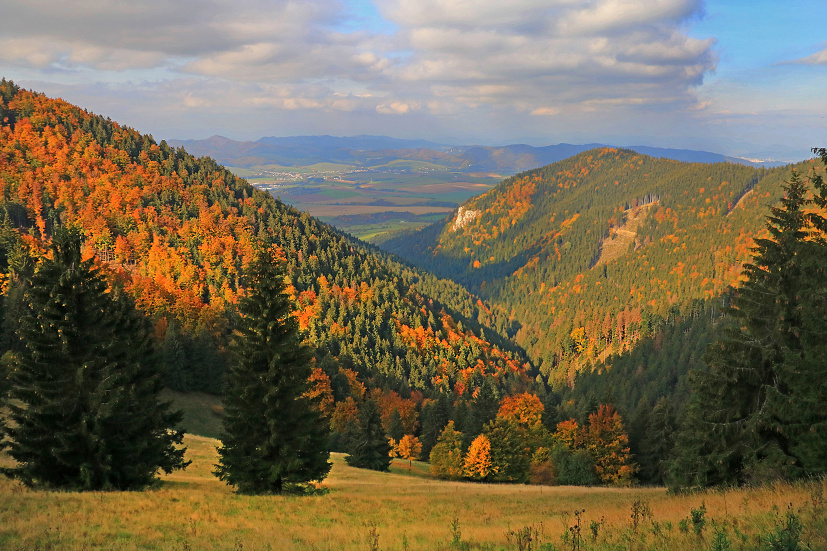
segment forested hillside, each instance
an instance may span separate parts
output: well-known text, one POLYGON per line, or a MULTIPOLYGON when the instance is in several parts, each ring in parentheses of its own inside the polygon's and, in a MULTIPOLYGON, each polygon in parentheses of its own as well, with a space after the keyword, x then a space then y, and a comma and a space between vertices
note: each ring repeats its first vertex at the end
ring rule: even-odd
POLYGON ((0 84, 0 220, 3 226, 3 266, 11 266, 4 276, 4 347, 16 350, 14 331, 27 271, 49 249, 45 246, 56 226, 79 226, 86 237, 86 256, 96 255, 114 283, 122 284, 154 324, 156 341, 167 370, 168 385, 175 389, 220 392, 227 360, 225 346, 235 320, 237 299, 245 292, 244 272, 257 243, 274 243, 282 249, 299 322, 317 351, 317 388, 339 401, 370 386, 411 396, 411 391, 469 393, 488 379, 504 392, 533 386, 535 375, 520 348, 497 336, 489 309, 460 286, 406 266, 259 191, 208 158, 200 158, 64 102, 20 89, 5 79, 0 84))
MULTIPOLYGON (((629 151, 606 148, 583 153, 569 159, 509 178, 492 190, 465 203, 451 219, 385 243, 383 247, 439 274, 457 280, 492 304, 501 324, 498 328, 524 347, 556 389, 571 383, 576 372, 629 350, 644 339, 654 339, 650 345, 659 352, 665 347, 680 349, 680 342, 663 343, 664 329, 669 335, 677 322, 688 332, 685 319, 715 319, 724 289, 738 284, 743 264, 750 256, 754 238, 762 232, 767 208, 781 196, 783 182, 790 177, 790 168, 758 169, 732 164, 699 164, 656 159, 629 151)), ((706 342, 702 342, 675 367, 679 372, 663 383, 669 392, 689 367, 696 366, 706 342)), ((794 167, 801 175, 821 168, 812 161, 794 167)), ((638 358, 635 367, 642 372, 656 358, 638 358)))
MULTIPOLYGON (((689 394, 688 370, 700 367, 707 344, 718 338, 718 322, 726 316, 729 287, 738 286, 756 240, 766 234, 765 216, 791 176, 790 168, 760 169, 725 163, 706 165, 656 159, 625 150, 597 149, 505 180, 492 191, 466 202, 449 220, 388 242, 385 247, 447 279, 441 279, 338 231, 256 189, 207 157, 201 158, 63 102, 20 89, 0 80, 0 251, 2 310, 0 341, 4 369, 23 351, 18 326, 27 306, 25 290, 51 249, 49 245, 57 227, 74 228, 84 234, 84 258, 93 258, 113 289, 124 288, 150 323, 168 388, 221 393, 230 357, 226 346, 239 323, 238 302, 247 292, 246 272, 258 249, 275 245, 285 263, 287 293, 303 335, 314 351, 310 393, 332 428, 331 448, 344 449, 372 434, 401 458, 430 457, 437 477, 572 484, 662 482, 679 411, 689 394)), ((809 161, 794 168, 805 177, 824 168, 809 161)))

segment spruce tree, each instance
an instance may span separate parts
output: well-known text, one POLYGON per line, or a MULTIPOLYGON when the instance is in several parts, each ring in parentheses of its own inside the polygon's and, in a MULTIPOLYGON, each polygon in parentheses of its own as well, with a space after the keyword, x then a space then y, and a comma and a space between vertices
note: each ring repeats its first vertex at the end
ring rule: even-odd
POLYGON ((391 415, 390 423, 388 429, 388 436, 395 441, 398 442, 405 436, 405 429, 398 409, 394 409, 391 415))
POLYGON ((169 413, 169 404, 157 401, 162 386, 160 369, 153 352, 149 322, 135 310, 132 301, 118 289, 108 290, 106 281, 89 260, 81 261, 81 237, 77 231, 57 229, 52 242, 52 258, 42 261, 24 294, 30 311, 20 321, 18 333, 25 351, 14 356, 9 390, 11 426, 6 429, 6 446, 18 465, 1 470, 8 476, 21 480, 24 484, 76 490, 135 489, 152 483, 159 469, 169 472, 186 467, 181 444, 183 433, 171 430, 180 420, 181 413, 169 413))
POLYGON ((380 471, 388 471, 391 463, 391 447, 381 423, 381 416, 377 405, 374 400, 368 399, 361 406, 359 410, 359 427, 349 439, 349 454, 344 458, 349 466, 380 471))
POLYGON ((700 486, 727 483, 741 483, 783 478, 793 478, 825 472, 822 429, 827 421, 827 399, 823 371, 823 359, 827 353, 827 300, 824 282, 827 275, 827 249, 821 237, 812 238, 811 229, 819 226, 805 210, 810 201, 805 184, 794 171, 779 205, 772 208, 767 223, 770 239, 757 239, 752 262, 745 266, 746 281, 741 288, 733 292, 729 323, 719 341, 711 345, 705 357, 709 369, 692 373, 693 395, 677 445, 677 458, 672 470, 674 484, 682 486, 700 486))
POLYGON ((423 456, 427 457, 438 439, 444 428, 451 418, 451 414, 452 404, 446 393, 440 392, 436 399, 432 401, 424 402, 421 412, 422 427, 421 432, 422 451, 423 456))
POLYGON ((228 388, 224 398, 225 413, 222 442, 215 474, 242 493, 260 494, 302 491, 308 482, 324 479, 330 470, 329 453, 326 447, 329 431, 328 425, 317 405, 306 394, 310 388, 312 350, 302 342, 297 321, 291 312, 291 302, 285 291, 284 270, 278 249, 272 247, 259 251, 246 272, 246 293, 238 305, 241 316, 231 342, 234 361, 228 374, 228 388))
POLYGON ((643 452, 639 460, 641 467, 641 478, 645 481, 659 485, 664 483, 665 470, 667 466, 666 461, 673 450, 674 442, 675 423, 674 414, 667 398, 661 397, 655 405, 648 420, 642 448, 643 452))
POLYGON ((455 430, 454 425, 454 421, 449 421, 440 435, 436 444, 432 449, 429 458, 431 474, 439 478, 455 480, 461 478, 463 474, 463 458, 462 433, 455 430))
POLYGON ((465 445, 470 445, 471 441, 478 435, 482 433, 485 425, 495 419, 500 405, 500 396, 496 384, 491 377, 483 377, 476 396, 470 404, 467 426, 463 432, 465 440, 465 445))
POLYGON ((811 172, 810 180, 815 193, 812 201, 818 208, 807 212, 808 222, 817 230, 802 246, 800 265, 804 280, 800 290, 801 318, 802 326, 799 339, 800 349, 799 354, 789 354, 789 384, 794 396, 787 411, 786 420, 790 431, 794 436, 792 451, 800 463, 803 473, 808 476, 824 476, 827 472, 827 414, 827 378, 824 371, 824 359, 827 355, 827 256, 827 219, 822 214, 827 208, 827 186, 822 175, 827 171, 827 148, 813 148, 812 152, 820 157, 822 164, 821 170, 811 172))

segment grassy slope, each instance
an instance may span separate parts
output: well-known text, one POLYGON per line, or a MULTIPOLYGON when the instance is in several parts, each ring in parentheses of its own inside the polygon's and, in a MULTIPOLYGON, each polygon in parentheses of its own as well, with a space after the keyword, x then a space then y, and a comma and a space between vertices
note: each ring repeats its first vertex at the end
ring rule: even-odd
POLYGON ((189 434, 213 438, 218 438, 221 433, 222 400, 219 396, 198 392, 190 392, 186 393, 178 392, 165 388, 161 395, 161 401, 168 401, 172 403, 171 409, 183 411, 183 419, 178 428, 185 430, 189 434))
MULTIPOLYGON (((339 454, 334 456, 332 474, 324 484, 327 494, 311 497, 254 497, 237 495, 211 475, 217 441, 189 435, 186 441, 192 465, 184 472, 166 476, 160 488, 143 492, 86 493, 29 491, 5 479, 0 479, 0 548, 5 549, 354 549, 450 549, 453 536, 451 523, 456 518, 462 541, 470 543, 470 549, 517 549, 513 537, 509 545, 507 532, 531 525, 538 529, 533 549, 572 549, 572 543, 564 544, 560 537, 575 523, 574 510, 582 510, 582 549, 710 549, 713 536, 710 518, 750 534, 745 547, 737 537, 732 549, 754 549, 755 534, 771 530, 777 517, 768 511, 777 506, 782 513, 791 502, 806 526, 803 539, 813 550, 827 547, 827 526, 822 505, 814 508, 812 498, 824 490, 821 482, 799 487, 784 486, 670 497, 660 488, 626 489, 521 486, 445 482, 403 474, 370 472, 347 467, 339 454), (707 526, 702 536, 679 531, 678 523, 703 502, 707 508, 707 526), (646 501, 653 511, 652 519, 642 521, 636 535, 630 525, 631 504, 638 499, 646 501), (592 541, 590 523, 602 521, 596 541, 592 541), (371 547, 371 529, 378 535, 378 547, 371 547), (655 535, 653 520, 658 523, 662 535, 655 535), (546 542, 555 547, 539 547, 546 542)), ((408 463, 400 462, 393 469, 405 474, 408 463)), ((0 456, 0 464, 8 464, 8 458, 0 456)))

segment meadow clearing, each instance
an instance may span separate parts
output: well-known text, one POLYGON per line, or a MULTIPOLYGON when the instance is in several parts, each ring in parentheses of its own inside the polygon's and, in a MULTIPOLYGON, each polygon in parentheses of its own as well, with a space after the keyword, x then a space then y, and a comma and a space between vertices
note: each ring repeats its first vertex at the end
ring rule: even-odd
MULTIPOLYGON (((438 481, 428 477, 427 464, 395 460, 391 474, 348 468, 341 454, 332 455, 333 471, 315 496, 241 496, 211 475, 217 440, 187 435, 188 457, 193 462, 187 470, 166 476, 158 487, 138 492, 94 492, 86 493, 34 491, 0 477, 0 550, 72 549, 251 550, 284 549, 315 550, 422 550, 441 549, 628 550, 763 549, 768 537, 785 533, 791 513, 801 525, 800 539, 807 549, 827 549, 824 492, 823 481, 671 496, 662 488, 596 488, 482 484, 438 481), (721 533, 726 534, 728 547, 721 547, 721 533)), ((10 464, 5 455, 0 462, 10 464)))

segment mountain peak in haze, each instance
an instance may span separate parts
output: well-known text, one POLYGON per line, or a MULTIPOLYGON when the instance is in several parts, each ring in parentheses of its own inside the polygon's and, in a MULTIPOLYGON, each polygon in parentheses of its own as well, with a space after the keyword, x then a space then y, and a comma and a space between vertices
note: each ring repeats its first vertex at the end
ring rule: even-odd
MULTIPOLYGON (((340 163, 363 168, 386 164, 394 160, 427 158, 429 162, 443 166, 450 171, 490 171, 508 175, 556 162, 590 149, 612 146, 606 144, 592 143, 579 145, 564 143, 539 147, 523 144, 513 144, 498 146, 468 145, 446 145, 424 140, 391 138, 386 136, 363 135, 344 137, 325 135, 317 136, 263 137, 255 141, 236 141, 217 135, 204 140, 170 140, 170 145, 183 146, 195 155, 207 155, 226 165, 245 168, 273 164, 290 167, 306 166, 326 162, 340 163)), ((682 161, 707 163, 728 162, 753 166, 778 166, 786 163, 774 162, 759 162, 703 151, 637 145, 623 147, 645 155, 682 161)))

